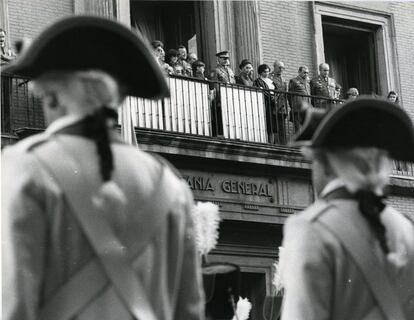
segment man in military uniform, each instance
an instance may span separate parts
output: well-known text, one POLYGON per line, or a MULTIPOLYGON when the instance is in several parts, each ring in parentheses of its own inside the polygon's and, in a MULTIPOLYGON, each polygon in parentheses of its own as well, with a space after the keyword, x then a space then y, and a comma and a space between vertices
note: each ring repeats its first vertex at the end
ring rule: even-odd
POLYGON ((130 30, 115 21, 96 17, 74 16, 57 22, 45 30, 22 55, 9 65, 6 71, 34 79, 35 92, 42 96, 42 107, 49 125, 45 132, 31 137, 4 149, 2 156, 2 181, 3 187, 2 200, 3 320, 37 319, 44 320, 60 319, 121 320, 204 319, 204 303, 201 279, 201 264, 196 249, 191 216, 192 196, 188 186, 167 163, 123 142, 117 133, 117 109, 126 95, 148 98, 162 98, 169 94, 167 84, 160 68, 145 43, 130 30), (144 73, 144 78, 135 76, 144 73))
MULTIPOLYGON (((289 82, 289 92, 295 93, 303 95, 310 95, 309 70, 307 66, 300 66, 298 70, 298 77, 292 78, 289 82)), ((306 105, 310 104, 310 98, 308 97, 297 95, 289 95, 291 108, 290 119, 294 124, 295 132, 299 130, 302 120, 300 110, 306 105)))
POLYGON ((311 94, 317 96, 325 97, 329 99, 323 99, 313 98, 313 106, 316 108, 320 108, 329 109, 336 103, 332 100, 339 99, 341 90, 341 86, 332 78, 329 77, 330 66, 326 63, 321 63, 319 66, 319 75, 312 79, 310 83, 311 94))
POLYGON ((230 67, 230 59, 229 52, 227 51, 221 51, 216 54, 217 60, 217 66, 213 71, 210 76, 211 81, 216 81, 225 83, 230 84, 234 84, 236 83, 235 79, 235 75, 233 71, 230 67))
POLYGON ((191 65, 188 61, 187 63, 187 50, 185 46, 184 45, 180 45, 177 50, 179 54, 177 63, 182 66, 183 70, 183 75, 190 77, 192 76, 192 70, 191 65))
POLYGON ((299 214, 290 217, 284 225, 283 256, 279 263, 284 291, 282 320, 301 319, 315 320, 320 319, 346 320, 351 319, 414 319, 414 225, 410 218, 400 213, 385 202, 387 186, 393 169, 391 159, 414 162, 414 129, 409 116, 402 108, 395 108, 386 100, 363 97, 346 102, 328 112, 318 109, 309 108, 304 126, 296 138, 296 146, 301 146, 305 156, 311 161, 313 186, 318 198, 315 203, 299 214))
MULTIPOLYGON (((217 60, 217 66, 210 75, 210 80, 217 82, 228 84, 235 84, 236 82, 235 75, 233 71, 230 67, 230 57, 228 51, 221 51, 216 54, 217 60)), ((212 102, 212 130, 214 135, 223 135, 222 111, 221 104, 220 85, 214 82, 211 86, 215 96, 212 102)))
POLYGON ((285 65, 283 61, 276 60, 273 65, 274 69, 270 76, 274 84, 275 88, 274 90, 280 92, 275 92, 276 97, 275 98, 276 112, 278 137, 276 142, 281 144, 285 144, 287 140, 286 137, 286 124, 285 120, 288 114, 288 101, 286 92, 288 91, 288 84, 283 75, 285 69, 285 65))

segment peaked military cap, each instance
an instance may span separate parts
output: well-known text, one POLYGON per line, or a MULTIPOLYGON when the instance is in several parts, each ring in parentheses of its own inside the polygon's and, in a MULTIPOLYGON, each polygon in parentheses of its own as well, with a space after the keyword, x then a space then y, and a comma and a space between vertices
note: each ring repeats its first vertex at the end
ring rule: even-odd
POLYGON ((229 57, 229 51, 223 51, 216 53, 216 56, 219 57, 229 57))
POLYGON ((77 71, 95 69, 104 71, 111 75, 122 85, 126 94, 136 96, 148 98, 158 98, 170 95, 164 76, 151 51, 144 41, 127 28, 117 22, 104 18, 88 16, 76 16, 65 18, 55 23, 42 32, 20 56, 2 71, 31 78, 35 78, 49 71, 77 71))
MULTIPOLYGON (((321 116, 313 115, 313 120, 306 121, 303 129, 296 139, 299 144, 306 145, 316 148, 332 148, 341 147, 345 148, 358 147, 376 147, 388 151, 391 157, 397 160, 401 160, 414 161, 414 127, 407 113, 400 107, 383 99, 375 99, 371 97, 361 97, 346 103, 321 116), (313 131, 311 126, 316 127, 313 134, 308 133, 304 135, 305 130, 313 131), (311 135, 311 140, 305 141, 311 135)), ((316 112, 313 110, 308 110, 308 112, 316 112)))

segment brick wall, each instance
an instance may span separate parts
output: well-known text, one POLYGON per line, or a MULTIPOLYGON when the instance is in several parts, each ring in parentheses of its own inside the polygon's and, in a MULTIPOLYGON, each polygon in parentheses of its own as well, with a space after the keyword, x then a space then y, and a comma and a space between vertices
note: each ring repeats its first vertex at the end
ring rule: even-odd
POLYGON ((412 35, 414 31, 414 2, 408 2, 393 1, 389 2, 356 2, 351 4, 361 8, 389 13, 393 15, 395 31, 395 38, 400 76, 401 88, 400 97, 403 103, 404 108, 410 113, 412 119, 414 120, 414 74, 410 71, 414 58, 414 39, 412 35))
POLYGON ((62 17, 72 14, 74 10, 73 6, 74 0, 11 0, 7 2, 8 6, 10 35, 11 43, 24 37, 33 38, 37 36, 41 30, 53 22, 62 17))
MULTIPOLYGON (((261 1, 260 5, 263 55, 263 63, 272 64, 276 58, 282 59, 287 64, 286 77, 296 76, 298 65, 305 64, 309 66, 311 73, 310 77, 314 77, 312 73, 315 69, 314 63, 315 57, 313 45, 314 41, 311 2, 293 2, 261 1)), ((404 107, 414 120, 414 74, 411 70, 412 61, 414 61, 414 38, 412 34, 414 30, 414 2, 344 2, 337 5, 343 4, 372 11, 392 14, 395 28, 395 42, 397 53, 397 62, 399 66, 401 87, 400 98, 404 107)), ((394 90, 400 91, 398 87, 394 90)))
POLYGON ((388 203, 394 207, 396 209, 402 213, 409 215, 414 218, 414 197, 402 196, 398 196, 394 195, 389 198, 388 203))
POLYGON ((308 66, 313 77, 312 71, 315 69, 314 62, 315 58, 313 45, 314 41, 313 32, 313 19, 311 13, 311 2, 292 2, 260 1, 260 15, 263 58, 263 62, 272 66, 275 59, 284 61, 286 68, 286 77, 291 78, 297 76, 297 71, 299 66, 304 65, 308 66))

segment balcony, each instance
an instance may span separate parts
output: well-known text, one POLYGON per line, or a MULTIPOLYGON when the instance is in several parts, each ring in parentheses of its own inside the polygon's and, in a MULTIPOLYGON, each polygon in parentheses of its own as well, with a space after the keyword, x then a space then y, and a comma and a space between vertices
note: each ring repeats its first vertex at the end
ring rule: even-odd
MULTIPOLYGON (((171 96, 160 100, 153 100, 131 97, 126 98, 123 107, 131 113, 133 124, 137 132, 150 132, 184 138, 203 138, 204 143, 213 143, 236 142, 240 145, 248 144, 254 146, 257 150, 262 149, 283 148, 284 152, 297 153, 297 149, 286 146, 301 125, 300 113, 294 112, 288 113, 284 106, 288 103, 292 105, 305 100, 319 106, 328 108, 343 102, 322 97, 309 96, 271 90, 192 79, 181 77, 170 77, 167 79, 170 88, 171 96), (271 115, 268 107, 270 103, 275 103, 280 111, 275 114, 271 115), (275 120, 266 121, 271 118, 275 120)), ((45 126, 40 101, 31 94, 28 80, 2 74, 1 110, 2 140, 3 144, 42 130, 45 126)), ((395 161, 393 175, 413 179, 414 175, 414 163, 395 161)))

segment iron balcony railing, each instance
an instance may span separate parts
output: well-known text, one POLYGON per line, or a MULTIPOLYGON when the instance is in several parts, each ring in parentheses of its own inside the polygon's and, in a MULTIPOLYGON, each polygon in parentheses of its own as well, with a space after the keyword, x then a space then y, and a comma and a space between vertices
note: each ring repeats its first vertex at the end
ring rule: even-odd
MULTIPOLYGON (((264 90, 260 88, 227 84, 182 77, 171 77, 167 79, 170 89, 170 97, 159 100, 154 100, 132 97, 127 97, 120 109, 120 125, 122 110, 127 110, 131 114, 133 126, 140 129, 161 130, 186 135, 195 135, 220 139, 236 140, 251 143, 286 145, 301 127, 303 118, 303 114, 299 111, 301 106, 305 103, 321 108, 330 108, 344 102, 337 99, 270 90, 264 90)), ((31 94, 28 80, 9 76, 3 74, 1 78, 2 133, 12 134, 24 128, 41 129, 45 127, 40 101, 31 94)), ((397 161, 394 167, 394 175, 414 177, 414 163, 397 161)))

